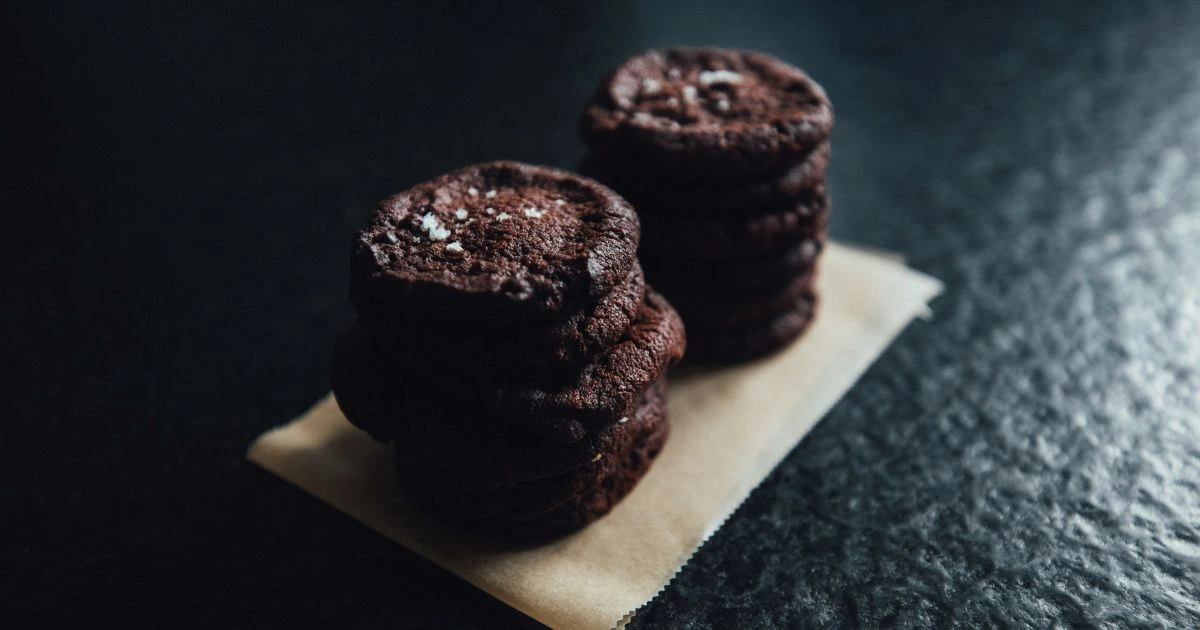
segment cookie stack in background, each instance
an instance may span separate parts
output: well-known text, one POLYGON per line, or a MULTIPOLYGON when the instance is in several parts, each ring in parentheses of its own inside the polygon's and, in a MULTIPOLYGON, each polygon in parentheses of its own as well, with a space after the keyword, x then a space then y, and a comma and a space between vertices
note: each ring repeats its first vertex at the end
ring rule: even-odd
POLYGON ((598 183, 563 171, 509 162, 495 162, 460 169, 385 200, 353 247, 351 293, 359 323, 338 341, 332 372, 333 389, 341 410, 352 423, 394 448, 397 469, 408 495, 435 517, 474 530, 509 538, 533 539, 563 534, 602 516, 635 486, 660 451, 669 431, 666 408, 666 370, 681 359, 685 342, 681 320, 667 302, 646 285, 635 255, 641 229, 629 203, 598 183))
POLYGON ((805 73, 774 57, 749 51, 717 49, 672 49, 645 53, 625 61, 604 80, 584 114, 581 131, 591 151, 580 168, 632 201, 640 216, 643 230, 640 256, 649 280, 667 296, 688 325, 689 358, 712 362, 733 362, 751 359, 780 349, 802 334, 815 315, 817 296, 813 288, 831 205, 825 182, 834 112, 825 94, 805 73))

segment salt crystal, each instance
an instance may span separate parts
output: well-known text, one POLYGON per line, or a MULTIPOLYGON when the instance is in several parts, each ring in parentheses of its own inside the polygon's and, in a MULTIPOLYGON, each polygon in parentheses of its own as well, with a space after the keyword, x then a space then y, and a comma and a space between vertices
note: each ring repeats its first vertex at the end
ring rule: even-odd
POLYGON ((561 199, 556 199, 554 203, 558 206, 562 206, 566 204, 565 200, 561 199))
POLYGON ((486 207, 485 210, 486 214, 491 215, 495 214, 495 210, 491 207, 486 207))
POLYGON ((461 220, 465 220, 468 216, 468 211, 464 208, 459 208, 455 210, 455 215, 456 219, 461 220))
POLYGON ((495 190, 490 190, 486 192, 485 197, 489 199, 493 198, 497 195, 495 190))
POLYGON ((681 71, 677 68, 670 68, 667 73, 667 77, 672 80, 679 80, 681 77, 681 71))
POLYGON ((738 84, 743 81, 743 77, 738 73, 726 70, 714 70, 712 71, 703 71, 699 73, 698 78, 699 82, 705 86, 710 86, 714 84, 738 84))
POLYGON ((501 212, 501 213, 496 216, 498 217, 496 217, 498 221, 504 221, 509 219, 510 215, 506 212, 501 212))
POLYGON ((690 85, 685 85, 682 89, 682 94, 685 101, 691 103, 696 101, 698 93, 697 87, 690 85))
POLYGON ((656 95, 661 89, 661 82, 654 79, 647 78, 642 81, 642 92, 647 95, 656 95))
POLYGON ((443 240, 450 235, 450 231, 442 226, 437 217, 432 213, 427 213, 421 217, 421 229, 426 232, 430 240, 437 241, 443 240))
POLYGON ((716 102, 716 107, 719 111, 726 112, 730 111, 730 100, 722 99, 716 102))
POLYGON ((456 253, 461 253, 464 251, 463 247, 459 241, 454 241, 446 245, 446 251, 456 253))
POLYGON ((532 207, 528 207, 530 208, 525 208, 523 212, 526 217, 533 218, 540 218, 544 215, 545 211, 532 207))
POLYGON ((478 196, 479 192, 477 188, 473 187, 469 187, 468 189, 468 193, 472 196, 478 196))

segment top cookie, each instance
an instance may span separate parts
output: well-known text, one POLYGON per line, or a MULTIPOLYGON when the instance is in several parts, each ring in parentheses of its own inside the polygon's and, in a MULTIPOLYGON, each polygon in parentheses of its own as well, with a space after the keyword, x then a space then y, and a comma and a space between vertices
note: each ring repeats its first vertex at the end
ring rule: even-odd
POLYGON ((651 51, 627 60, 609 75, 586 110, 582 124, 583 137, 592 149, 626 172, 679 179, 744 177, 777 172, 799 161, 830 135, 833 123, 833 110, 822 88, 800 70, 772 56, 750 51, 701 48, 685 48, 651 51))
POLYGON ((353 247, 351 288, 352 300, 363 319, 422 322, 469 321, 474 325, 550 320, 575 303, 601 296, 629 276, 634 264, 640 233, 637 217, 630 205, 614 192, 592 180, 560 170, 511 162, 492 162, 461 168, 386 199, 377 209, 368 228, 358 233, 353 247))

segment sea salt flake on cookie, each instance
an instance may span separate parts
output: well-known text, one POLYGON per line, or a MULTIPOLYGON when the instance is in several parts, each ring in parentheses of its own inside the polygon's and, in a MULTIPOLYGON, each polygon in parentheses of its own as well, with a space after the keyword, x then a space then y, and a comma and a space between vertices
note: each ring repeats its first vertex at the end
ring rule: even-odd
POLYGON ((421 217, 421 227, 427 234, 430 240, 437 241, 443 240, 450 236, 450 231, 442 226, 441 223, 433 213, 427 213, 421 217))
POLYGON ((701 71, 698 76, 699 82, 706 87, 718 84, 740 84, 743 80, 742 74, 726 70, 713 70, 711 71, 701 71))
POLYGON ((534 207, 528 207, 530 208, 525 208, 523 212, 526 217, 533 218, 541 218, 545 213, 545 211, 538 209, 534 207))
POLYGON ((457 220, 464 220, 468 218, 468 211, 464 208, 459 208, 455 210, 455 216, 457 220))

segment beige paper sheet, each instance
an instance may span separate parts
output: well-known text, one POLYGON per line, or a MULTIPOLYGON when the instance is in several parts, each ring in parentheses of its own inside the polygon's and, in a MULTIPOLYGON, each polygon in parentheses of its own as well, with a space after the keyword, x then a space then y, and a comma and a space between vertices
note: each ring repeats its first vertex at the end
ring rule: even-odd
POLYGON ((624 623, 661 590, 689 558, 842 395, 914 316, 926 314, 928 301, 941 291, 941 283, 888 257, 831 244, 824 256, 818 283, 823 302, 816 322, 801 341, 772 358, 737 367, 671 376, 669 399, 672 434, 657 462, 633 492, 604 519, 567 538, 533 549, 510 549, 436 526, 405 500, 394 478, 390 450, 351 427, 328 396, 298 419, 263 435, 249 448, 249 459, 546 625, 557 628, 611 628, 624 623))

